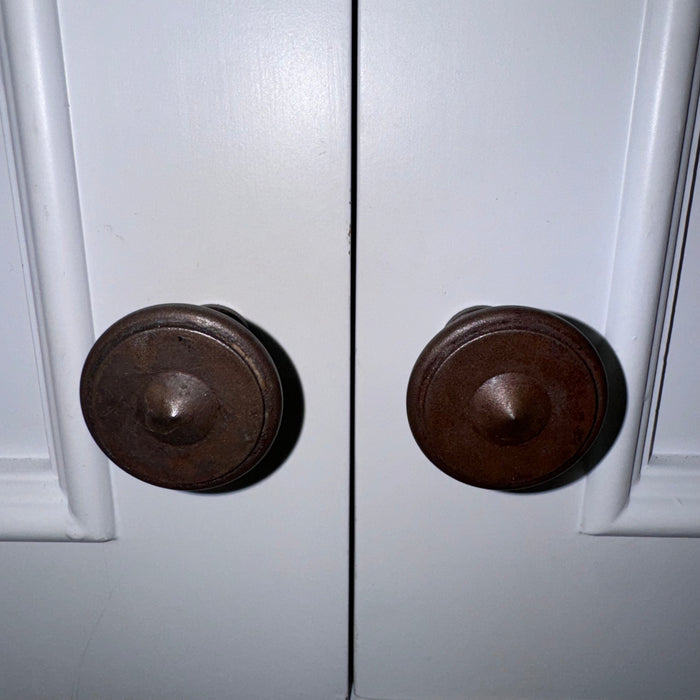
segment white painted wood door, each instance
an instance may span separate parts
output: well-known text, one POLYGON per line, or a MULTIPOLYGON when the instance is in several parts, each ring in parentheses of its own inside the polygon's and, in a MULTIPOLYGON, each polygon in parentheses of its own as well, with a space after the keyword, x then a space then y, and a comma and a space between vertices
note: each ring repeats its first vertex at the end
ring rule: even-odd
POLYGON ((355 693, 357 698, 416 700, 690 698, 699 696, 700 620, 700 542, 696 539, 636 536, 698 533, 697 469, 654 466, 637 445, 643 415, 649 416, 651 351, 664 276, 664 256, 684 192, 674 200, 683 143, 698 36, 698 5, 692 2, 411 1, 360 1, 359 17, 359 115, 357 273, 355 693), (492 492, 465 486, 433 467, 414 442, 405 415, 406 386, 414 362, 425 345, 457 311, 480 304, 516 304, 538 307, 576 318, 606 337, 621 364, 626 389, 617 375, 612 400, 625 414, 616 443, 587 477, 582 469, 564 485, 534 493, 492 492), (595 537, 583 532, 629 535, 595 537))
MULTIPOLYGON (((348 546, 348 422, 350 154, 350 10, 347 2, 320 0, 248 2, 58 2, 4 2, 6 108, 5 141, 13 146, 18 188, 15 213, 29 240, 58 248, 69 216, 72 251, 52 262, 40 250, 28 251, 47 268, 34 279, 37 298, 65 309, 68 320, 80 311, 60 303, 41 286, 48 277, 59 290, 86 269, 92 318, 96 334, 132 310, 163 302, 216 303, 230 306, 266 332, 282 348, 300 381, 301 395, 287 396, 289 456, 265 477, 223 494, 198 494, 164 490, 142 483, 113 467, 110 473, 116 539, 102 543, 0 542, 0 697, 9 700, 107 699, 344 698, 347 693, 348 546), (65 163, 53 163, 51 145, 65 120, 71 156, 65 163), (50 197, 56 191, 73 193, 72 198, 50 197), (61 266, 70 259, 78 274, 61 266)), ((48 520, 46 502, 35 509, 27 489, 20 505, 0 499, 5 524, 20 512, 41 510, 43 533, 21 528, 2 533, 13 539, 110 539, 109 507, 102 526, 87 533, 71 518, 75 506, 61 466, 52 484, 65 511, 48 520)), ((75 381, 60 414, 82 434, 77 396, 81 358, 65 352, 53 357, 55 367, 75 381)), ((98 452, 93 460, 73 465, 77 481, 102 468, 98 452)), ((50 319, 42 328, 59 332, 50 319)), ((100 487, 109 497, 109 480, 100 487)))
MULTIPOLYGON (((595 537, 579 532, 639 528, 610 515, 609 484, 591 481, 609 472, 619 441, 589 477, 537 495, 483 492, 452 481, 427 463, 409 435, 404 406, 406 382, 417 353, 454 312, 476 303, 524 303, 574 316, 610 338, 629 380, 633 369, 614 337, 622 323, 611 323, 621 232, 641 207, 624 209, 645 148, 637 149, 634 126, 645 56, 680 64, 698 26, 692 2, 381 2, 360 2, 357 293, 355 692, 361 698, 689 698, 697 695, 699 543, 686 538, 595 537), (642 52, 647 27, 664 51, 642 52)), ((303 390, 303 427, 288 459, 264 479, 228 494, 200 495, 157 490, 113 468, 109 471, 116 538, 103 543, 2 542, 0 696, 9 700, 33 698, 342 698, 346 691, 348 588, 349 223, 350 161, 350 4, 343 2, 62 2, 19 2, 5 2, 4 17, 20 30, 11 56, 30 66, 57 28, 65 70, 78 222, 95 333, 135 308, 167 301, 227 303, 269 333, 291 358, 303 390)), ((41 207, 29 192, 29 236, 41 228, 50 237, 56 210, 41 207)), ((70 526, 57 535, 61 515, 41 523, 57 538, 109 539, 108 516, 96 535, 70 526)), ((36 122, 22 119, 26 146, 56 124, 56 112, 36 110, 36 122)), ((675 113, 662 119, 679 143, 686 122, 675 113)), ((40 60, 29 94, 45 95, 40 60)), ((680 156, 669 137, 665 149, 677 171, 680 156)), ((629 298, 658 295, 652 285, 629 292, 629 298)), ((75 395, 61 417, 79 420, 75 395)), ((652 106, 679 102, 660 89, 652 106)), ((28 171, 31 158, 20 149, 13 157, 28 171)))

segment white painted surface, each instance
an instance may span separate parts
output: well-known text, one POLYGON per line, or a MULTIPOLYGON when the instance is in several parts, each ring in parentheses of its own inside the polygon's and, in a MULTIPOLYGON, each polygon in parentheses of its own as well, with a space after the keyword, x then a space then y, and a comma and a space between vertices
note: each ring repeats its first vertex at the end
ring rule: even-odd
MULTIPOLYGON (((4 698, 341 698, 345 691, 347 590, 347 420, 349 7, 307 0, 300 3, 61 3, 60 8, 80 196, 96 331, 141 305, 172 300, 227 303, 270 332, 287 351, 302 379, 305 401, 304 429, 290 458, 269 477, 241 491, 214 495, 174 493, 142 484, 113 468, 119 538, 106 544, 2 543, 0 591, 0 695, 4 698)), ((403 403, 409 370, 424 344, 454 312, 470 304, 515 302, 542 306, 605 328, 643 8, 640 2, 432 3, 370 3, 361 6, 362 45, 358 291, 357 693, 373 698, 687 698, 698 694, 698 542, 684 539, 592 538, 576 533, 583 482, 540 494, 494 494, 460 485, 427 464, 409 435, 403 403)))
POLYGON ((92 321, 59 26, 55 5, 50 2, 10 2, 1 4, 3 98, 0 109, 14 222, 8 232, 19 241, 27 304, 27 316, 33 340, 31 354, 37 368, 46 445, 42 455, 29 450, 18 459, 5 460, 0 471, 0 539, 37 540, 107 540, 114 534, 114 519, 107 461, 92 441, 82 421, 77 392, 83 357, 92 343, 92 321))
POLYGON ((347 667, 348 338, 349 114, 350 13, 346 3, 312 0, 292 3, 270 2, 65 2, 59 8, 82 218, 96 333, 133 309, 165 301, 216 302, 231 306, 273 336, 293 361, 305 394, 303 428, 291 456, 268 477, 241 490, 210 495, 163 491, 112 468, 118 539, 105 544, 1 543, 4 576, 0 582, 0 696, 9 700, 228 698, 341 698, 345 696, 347 667))
POLYGON ((13 399, 3 401, 0 407, 0 456, 48 456, 41 402, 41 397, 26 295, 22 259, 18 237, 14 235, 16 226, 8 159, 4 143, 0 140, 0 228, 3 232, 0 238, 0 337, 14 340, 0 344, 0 395, 13 399))
POLYGON ((681 455, 700 458, 700 391, 700 357, 698 353, 700 346, 700 300, 697 293, 697 281, 700 277, 700 193, 696 189, 696 194, 690 210, 673 323, 667 357, 654 442, 654 452, 659 455, 681 455))
MULTIPOLYGON (((700 542, 688 539, 594 538, 577 532, 584 487, 582 475, 565 486, 536 494, 489 493, 457 483, 432 466, 413 442, 405 416, 405 390, 413 363, 428 340, 456 311, 477 304, 519 303, 561 312, 604 332, 611 288, 642 28, 652 15, 662 21, 694 14, 695 3, 593 2, 481 2, 395 3, 381 1, 360 3, 360 110, 357 340, 357 475, 355 693, 361 698, 447 700, 574 698, 690 698, 698 695, 700 542)), ((656 64, 673 58, 673 51, 656 55, 656 64)), ((682 134, 684 117, 674 127, 682 134)))
MULTIPOLYGON (((697 50, 700 25, 700 5, 693 2, 647 3, 640 47, 617 230, 615 254, 604 335, 616 353, 624 371, 626 390, 626 415, 616 441, 605 460, 587 479, 581 525, 582 531, 593 534, 700 536, 700 471, 681 460, 672 460, 658 470, 653 455, 653 434, 672 315, 673 299, 680 264, 683 236, 690 206, 693 165, 698 146, 698 125, 694 122, 698 97, 697 50)), ((683 336, 682 342, 692 343, 692 338, 683 336)))

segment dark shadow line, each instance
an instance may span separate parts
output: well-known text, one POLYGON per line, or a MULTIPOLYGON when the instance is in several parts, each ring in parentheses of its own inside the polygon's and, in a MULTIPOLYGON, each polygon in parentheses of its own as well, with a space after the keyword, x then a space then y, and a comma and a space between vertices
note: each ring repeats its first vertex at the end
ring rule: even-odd
POLYGON ((357 285, 356 281, 357 255, 358 129, 359 47, 359 0, 351 0, 351 50, 350 54, 351 68, 350 101, 350 262, 349 375, 349 476, 348 543, 348 666, 347 693, 351 696, 354 677, 354 641, 355 563, 355 412, 356 312, 357 285))
MULTIPOLYGON (((659 382, 659 392, 656 406, 651 406, 652 424, 650 446, 652 450, 655 441, 659 414, 658 408, 661 402, 669 352, 671 344, 672 333, 676 315, 676 310, 681 283, 683 262, 687 241, 693 202, 695 194, 698 164, 700 160, 700 148, 697 149, 693 163, 688 205, 684 222, 682 222, 682 234, 679 230, 677 235, 682 236, 682 240, 674 245, 674 253, 670 262, 672 266, 675 258, 675 249, 680 245, 678 276, 676 280, 674 289, 667 289, 666 306, 669 317, 669 324, 666 347, 662 349, 663 355, 661 362, 657 364, 660 373, 659 382), (669 309, 668 299, 672 295, 673 299, 669 309)), ((679 188, 681 196, 684 196, 688 175, 685 176, 683 189, 679 188)), ((667 257, 666 264, 670 264, 667 257)), ((663 338, 658 341, 662 342, 663 338)))

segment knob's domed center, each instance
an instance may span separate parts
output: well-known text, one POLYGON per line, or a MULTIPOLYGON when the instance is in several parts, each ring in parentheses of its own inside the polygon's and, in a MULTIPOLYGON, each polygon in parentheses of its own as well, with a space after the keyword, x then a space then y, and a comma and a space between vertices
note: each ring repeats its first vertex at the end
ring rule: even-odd
POLYGON ((524 443, 537 436, 548 423, 551 412, 551 404, 547 392, 536 379, 520 373, 504 373, 493 377, 484 382, 472 396, 469 407, 469 417, 477 432, 494 444, 503 445, 516 445, 524 443))
POLYGON ((191 444, 202 440, 210 431, 216 421, 219 408, 218 401, 214 393, 208 385, 196 377, 186 373, 175 371, 166 371, 154 376, 145 391, 142 405, 144 426, 160 440, 173 445, 191 444))

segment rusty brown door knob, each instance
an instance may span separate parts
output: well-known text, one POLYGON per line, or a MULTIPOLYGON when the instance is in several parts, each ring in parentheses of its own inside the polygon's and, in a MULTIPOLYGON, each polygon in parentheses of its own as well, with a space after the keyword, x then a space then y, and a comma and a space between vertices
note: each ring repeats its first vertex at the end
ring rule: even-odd
POLYGON ((591 445, 600 429, 607 404, 607 382, 604 368, 595 349, 583 334, 570 323, 551 313, 524 307, 475 307, 457 314, 428 344, 414 366, 408 386, 407 409, 410 427, 418 444, 429 460, 447 474, 462 482, 484 488, 507 490, 521 489, 540 485, 561 474, 581 458, 591 445))
POLYGON ((226 485, 251 470, 263 457, 276 437, 282 415, 282 392, 278 374, 271 357, 240 317, 206 306, 167 304, 140 309, 115 323, 96 342, 84 363, 80 391, 83 415, 94 440, 113 462, 138 479, 163 487, 186 490, 201 490, 226 485))

